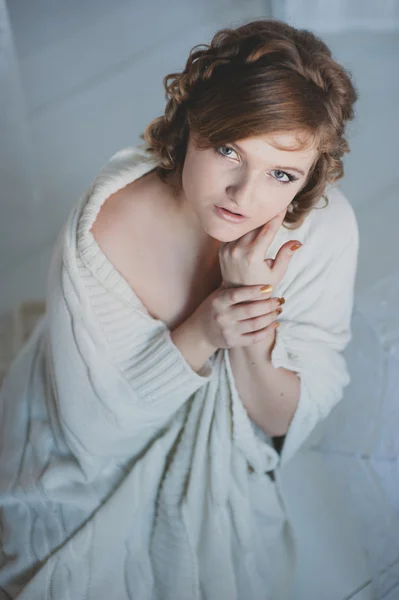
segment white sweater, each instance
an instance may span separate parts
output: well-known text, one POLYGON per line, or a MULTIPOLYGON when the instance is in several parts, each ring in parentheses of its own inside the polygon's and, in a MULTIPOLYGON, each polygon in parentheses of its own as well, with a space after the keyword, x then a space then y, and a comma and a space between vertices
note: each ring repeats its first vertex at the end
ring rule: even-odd
MULTIPOLYGON (((349 340, 358 247, 358 231, 353 209, 337 187, 328 188, 329 207, 312 211, 294 237, 305 244, 291 260, 289 269, 273 295, 287 298, 272 355, 272 365, 296 371, 301 381, 300 400, 279 457, 268 437, 251 422, 239 397, 229 361, 229 350, 219 349, 197 375, 174 344, 164 323, 151 317, 129 285, 102 253, 90 230, 103 202, 113 193, 156 166, 139 146, 119 151, 101 171, 66 223, 55 249, 48 280, 47 312, 27 344, 14 362, 0 394, 1 424, 0 463, 0 591, 20 600, 249 600, 283 600, 287 598, 295 561, 295 546, 279 488, 279 471, 304 442, 318 421, 324 419, 341 397, 349 378, 342 352, 349 340), (274 470, 276 482, 268 476, 274 470)), ((294 235, 282 226, 265 258, 274 256, 282 244, 294 235)))

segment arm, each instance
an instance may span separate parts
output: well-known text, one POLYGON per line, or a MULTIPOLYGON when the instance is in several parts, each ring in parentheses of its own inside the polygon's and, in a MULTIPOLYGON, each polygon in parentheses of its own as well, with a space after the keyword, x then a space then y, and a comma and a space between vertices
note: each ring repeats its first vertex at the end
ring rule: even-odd
MULTIPOLYGON (((272 339, 249 346, 233 348, 229 348, 230 360, 239 394, 250 417, 255 422, 270 436, 280 436, 286 434, 289 424, 298 404, 300 382, 296 374, 284 368, 275 369, 271 362, 271 350, 275 342, 274 333, 272 339)), ((171 332, 171 338, 194 371, 199 372, 203 367, 205 363, 216 350, 205 338, 193 315, 171 332)))
POLYGON ((273 331, 273 340, 261 342, 254 345, 229 349, 230 361, 238 392, 247 411, 252 420, 264 430, 266 434, 273 437, 285 435, 298 405, 300 389, 300 380, 294 372, 284 368, 274 368, 271 361, 271 354, 275 341, 275 334, 273 331))
MULTIPOLYGON (((351 339, 351 322, 358 251, 358 233, 355 226, 349 241, 339 254, 329 262, 323 271, 316 271, 306 279, 306 270, 285 289, 278 290, 286 299, 286 305, 270 356, 270 361, 264 357, 265 379, 268 372, 272 382, 264 390, 269 390, 273 382, 277 382, 277 372, 289 372, 299 381, 299 397, 291 404, 292 396, 283 396, 264 394, 261 406, 274 406, 277 398, 282 415, 292 415, 288 425, 279 463, 281 467, 296 453, 318 423, 326 418, 333 408, 342 398, 344 389, 350 381, 345 359, 342 353, 351 339)), ((249 388, 244 388, 246 380, 242 380, 242 372, 236 365, 234 375, 237 388, 245 394, 249 388)), ((281 377, 280 386, 285 385, 287 381, 281 377)), ((248 396, 244 396, 243 403, 250 401, 248 396)), ((280 394, 288 388, 280 387, 280 394)), ((264 422, 266 413, 264 409, 262 416, 264 422)), ((253 416, 250 403, 249 415, 253 416)), ((277 429, 273 435, 280 434, 277 429)), ((267 432, 265 427, 260 423, 263 429, 267 432)))
POLYGON ((176 413, 198 389, 209 381, 212 373, 209 365, 203 365, 200 374, 193 370, 172 340, 168 329, 164 323, 150 318, 134 305, 127 288, 120 292, 119 281, 109 280, 109 269, 102 268, 106 263, 100 262, 94 275, 85 263, 75 263, 73 252, 63 252, 62 239, 53 257, 49 278, 49 291, 47 300, 49 333, 46 348, 49 378, 57 421, 62 430, 66 443, 82 465, 89 471, 112 457, 116 459, 134 455, 167 426, 176 413), (103 282, 103 272, 108 279, 103 282))
POLYGON ((88 474, 105 460, 117 460, 132 456, 169 428, 178 424, 179 411, 212 376, 211 364, 204 364, 198 373, 193 370, 171 338, 170 331, 162 321, 151 318, 131 286, 127 267, 132 256, 141 252, 142 231, 151 231, 151 215, 144 195, 139 193, 134 201, 125 202, 123 194, 127 182, 133 178, 132 166, 137 160, 135 176, 140 174, 142 167, 134 151, 125 150, 116 154, 99 174, 70 215, 59 237, 49 272, 47 306, 46 372, 55 425, 61 429, 66 443, 88 474), (126 235, 126 205, 134 206, 135 214, 130 213, 128 240, 134 239, 137 246, 123 246, 122 241, 126 235))
POLYGON ((285 296, 286 302, 279 329, 275 333, 275 343, 266 344, 262 341, 254 347, 230 348, 226 354, 226 360, 230 367, 232 385, 248 415, 267 434, 280 438, 286 433, 279 463, 281 467, 294 455, 307 438, 318 422, 323 420, 342 397, 344 388, 350 381, 343 352, 351 338, 351 320, 359 243, 359 235, 354 211, 338 191, 337 204, 327 213, 314 213, 305 246, 297 257, 295 268, 285 276, 274 291, 276 296, 285 296))
POLYGON ((171 338, 174 344, 179 350, 193 370, 198 373, 201 372, 206 362, 214 353, 217 349, 207 341, 197 320, 196 320, 195 313, 171 332, 171 338))

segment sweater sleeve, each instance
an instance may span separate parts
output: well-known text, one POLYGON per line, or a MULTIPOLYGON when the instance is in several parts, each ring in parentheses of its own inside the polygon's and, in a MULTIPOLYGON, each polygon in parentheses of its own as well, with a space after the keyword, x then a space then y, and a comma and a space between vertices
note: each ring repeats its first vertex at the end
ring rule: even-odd
MULTIPOLYGON (((314 269, 309 261, 301 276, 301 285, 295 292, 296 301, 285 318, 283 312, 280 326, 276 334, 276 340, 271 356, 272 364, 276 369, 282 367, 296 373, 300 380, 300 395, 297 407, 284 440, 280 456, 279 467, 283 466, 297 451, 308 437, 318 422, 326 418, 333 408, 343 398, 343 389, 351 382, 345 359, 342 353, 351 339, 351 322, 359 243, 357 223, 352 209, 348 215, 349 231, 341 232, 345 242, 341 251, 330 256, 320 269, 314 269)), ((290 299, 290 287, 283 293, 290 299)), ((335 237, 337 243, 341 242, 342 237, 335 237)), ((325 238, 325 245, 330 241, 325 238)))

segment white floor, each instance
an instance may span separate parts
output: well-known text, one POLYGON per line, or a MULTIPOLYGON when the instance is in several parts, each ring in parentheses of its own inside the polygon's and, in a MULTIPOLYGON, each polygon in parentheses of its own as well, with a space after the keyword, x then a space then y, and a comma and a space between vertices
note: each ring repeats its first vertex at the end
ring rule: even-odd
MULTIPOLYGON (((397 313, 399 291, 397 225, 399 221, 399 178, 397 145, 399 138, 399 82, 398 75, 399 35, 347 33, 323 36, 337 58, 354 74, 360 97, 357 107, 357 119, 350 129, 351 154, 346 158, 346 174, 341 186, 356 210, 361 238, 353 340, 347 354, 354 378, 342 404, 285 473, 283 483, 301 549, 301 561, 293 600, 399 599, 399 548, 393 533, 397 523, 395 501, 399 499, 398 445, 395 432, 398 424, 399 324, 397 313), (365 465, 368 456, 374 460, 372 469, 365 465), (377 582, 373 592, 369 583, 372 577, 377 582)), ((105 160, 120 147, 136 144, 146 123, 163 111, 164 99, 161 82, 163 75, 183 67, 183 59, 194 44, 207 42, 219 27, 266 16, 261 0, 241 3, 236 0, 213 0, 133 3, 127 0, 96 0, 64 2, 13 0, 8 3, 20 80, 13 79, 14 93, 24 101, 17 105, 25 128, 18 140, 20 150, 18 177, 25 178, 26 196, 11 203, 12 193, 2 199, 0 218, 0 315, 10 313, 22 300, 43 299, 52 245, 69 212, 105 160)))

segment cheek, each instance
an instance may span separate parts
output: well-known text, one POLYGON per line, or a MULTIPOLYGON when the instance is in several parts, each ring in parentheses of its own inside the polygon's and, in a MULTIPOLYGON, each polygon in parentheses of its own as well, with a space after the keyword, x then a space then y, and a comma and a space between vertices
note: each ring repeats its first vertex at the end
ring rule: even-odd
POLYGON ((264 198, 259 202, 257 212, 256 219, 261 225, 269 221, 282 211, 285 210, 287 211, 292 200, 296 194, 291 191, 293 190, 278 190, 268 189, 266 199, 264 198))
POLYGON ((183 186, 188 198, 193 195, 195 195, 200 179, 199 175, 199 171, 194 162, 186 162, 183 169, 182 178, 183 186))
POLYGON ((194 174, 195 189, 198 196, 204 199, 210 199, 217 198, 219 201, 224 195, 226 186, 225 185, 219 171, 210 165, 205 168, 198 171, 194 174))
POLYGON ((209 187, 208 178, 203 176, 200 170, 194 169, 192 170, 188 170, 184 173, 183 182, 184 193, 189 204, 198 208, 203 202, 209 192, 209 187))
POLYGON ((289 205, 292 200, 296 194, 296 190, 293 190, 291 186, 288 184, 285 186, 281 184, 277 184, 271 183, 263 195, 263 198, 261 204, 267 210, 274 212, 279 212, 289 205))
POLYGON ((213 162, 208 159, 204 156, 200 156, 188 164, 185 175, 185 182, 188 187, 195 189, 204 191, 208 188, 212 189, 220 178, 213 162))
POLYGON ((278 198, 278 203, 280 207, 280 210, 289 206, 294 198, 296 197, 299 191, 298 187, 287 184, 286 188, 284 187, 282 191, 275 197, 278 198))

